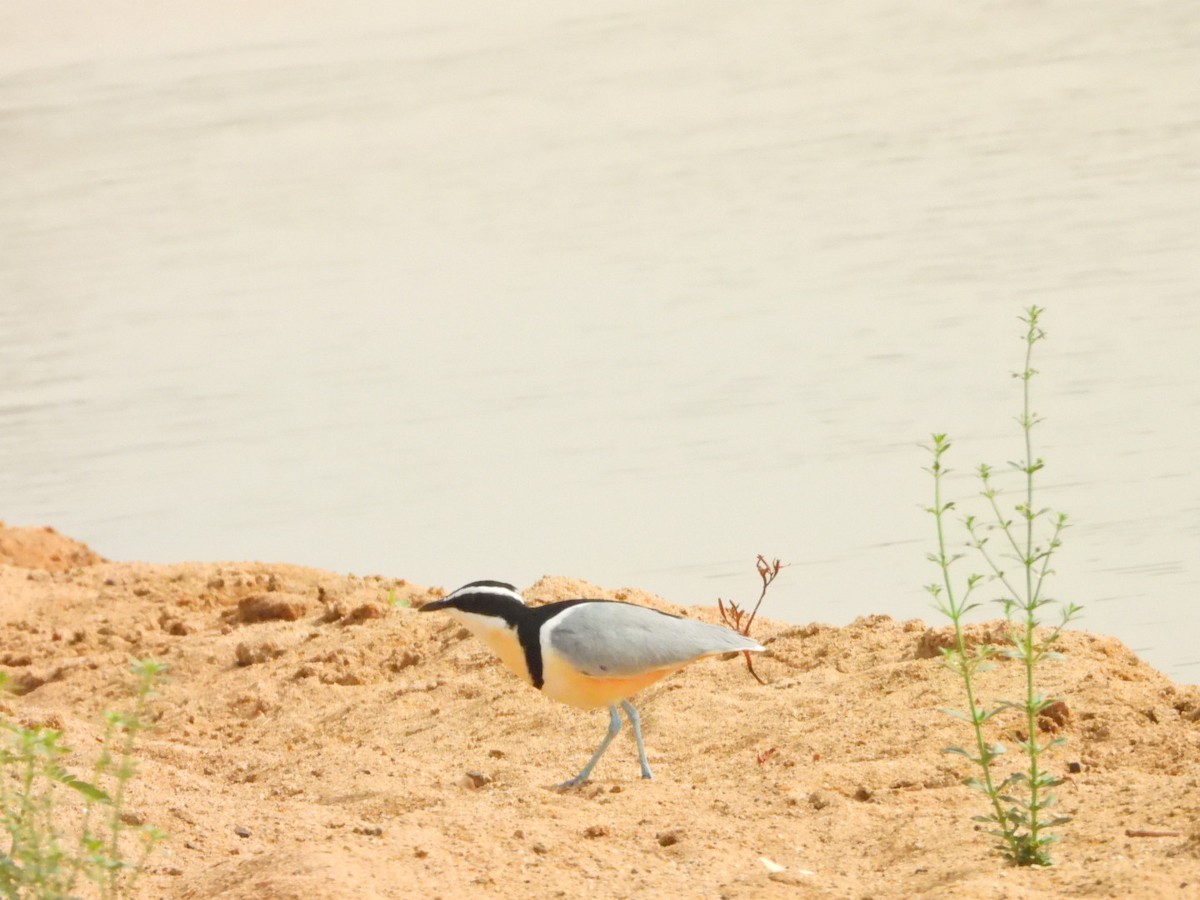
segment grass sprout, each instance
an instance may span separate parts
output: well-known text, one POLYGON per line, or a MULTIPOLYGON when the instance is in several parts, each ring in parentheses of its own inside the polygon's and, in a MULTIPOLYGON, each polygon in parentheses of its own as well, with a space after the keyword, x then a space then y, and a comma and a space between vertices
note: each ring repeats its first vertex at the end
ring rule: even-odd
MULTIPOLYGON (((152 825, 127 825, 126 788, 137 771, 134 753, 136 737, 148 727, 147 707, 167 666, 151 660, 134 660, 129 668, 135 679, 133 706, 128 712, 105 712, 100 749, 87 780, 80 779, 65 767, 71 748, 64 743, 62 731, 47 727, 27 727, 0 717, 0 811, 8 849, 0 847, 0 899, 13 900, 64 898, 73 896, 80 881, 91 881, 102 900, 108 900, 131 895, 151 853, 166 835, 152 825), (78 828, 74 833, 65 833, 63 818, 72 796, 83 806, 78 828), (130 855, 128 833, 133 832, 135 849, 130 855)), ((8 688, 6 676, 0 672, 0 689, 8 688)))
POLYGON ((1047 770, 1043 754, 1066 741, 1063 737, 1040 739, 1039 715, 1060 699, 1046 695, 1037 688, 1035 676, 1039 663, 1061 656, 1053 649, 1065 626, 1081 612, 1073 602, 1061 606, 1058 624, 1042 629, 1043 608, 1058 603, 1045 592, 1051 561, 1061 542, 1068 516, 1035 505, 1035 479, 1045 464, 1033 451, 1032 432, 1043 421, 1031 408, 1031 382, 1038 371, 1031 366, 1034 347, 1046 336, 1040 324, 1043 309, 1030 305, 1020 320, 1025 323, 1025 367, 1013 376, 1022 382, 1023 408, 1018 420, 1024 438, 1024 458, 1008 465, 1023 477, 1023 491, 1011 514, 1005 510, 990 467, 982 464, 976 469, 987 511, 982 519, 968 514, 961 522, 969 539, 964 546, 977 552, 988 574, 970 574, 957 590, 950 569, 967 554, 947 551, 947 520, 956 503, 944 500, 943 481, 948 472, 943 458, 952 446, 946 433, 932 435, 930 472, 934 483, 934 505, 927 509, 936 521, 937 551, 927 556, 940 569, 940 580, 926 586, 938 609, 953 624, 953 643, 941 650, 944 664, 964 682, 966 709, 944 711, 970 725, 974 739, 970 748, 950 747, 945 751, 964 756, 978 773, 963 782, 986 796, 989 811, 974 819, 987 825, 1001 853, 1017 865, 1051 865, 1050 847, 1060 836, 1050 830, 1070 822, 1070 817, 1054 813, 1054 789, 1062 780, 1047 770), (964 632, 964 616, 982 604, 974 598, 982 584, 998 585, 1003 592, 998 601, 1008 623, 1007 645, 969 647, 964 632), (1023 667, 1024 697, 985 705, 979 700, 978 676, 990 669, 997 658, 1015 660, 1023 667), (1017 744, 1024 757, 1024 769, 1001 777, 994 764, 1009 752, 1004 743, 989 741, 988 732, 992 720, 1007 713, 1018 715, 1017 744))

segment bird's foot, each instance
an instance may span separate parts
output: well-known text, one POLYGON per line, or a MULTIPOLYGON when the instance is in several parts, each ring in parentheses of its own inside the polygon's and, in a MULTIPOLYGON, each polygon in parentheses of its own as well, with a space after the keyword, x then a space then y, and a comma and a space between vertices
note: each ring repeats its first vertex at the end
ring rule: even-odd
POLYGON ((555 792, 562 793, 577 789, 589 782, 587 776, 577 776, 561 783, 552 786, 550 789, 555 792))

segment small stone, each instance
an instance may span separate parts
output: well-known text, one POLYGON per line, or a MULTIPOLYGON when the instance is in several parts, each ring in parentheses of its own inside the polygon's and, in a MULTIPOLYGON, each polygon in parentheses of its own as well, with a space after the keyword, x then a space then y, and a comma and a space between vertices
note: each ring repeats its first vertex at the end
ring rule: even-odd
POLYGON ((1082 764, 1077 761, 1070 761, 1068 764, 1068 772, 1072 774, 1078 774, 1082 772, 1082 764))
POLYGON ((492 782, 492 778, 484 773, 476 771, 467 771, 464 777, 464 786, 476 789, 480 788, 492 782))
POLYGON ((422 848, 418 847, 413 849, 413 856, 419 859, 425 859, 428 855, 428 851, 422 848))
POLYGON ((540 855, 544 855, 549 852, 548 848, 541 842, 535 842, 531 848, 534 853, 540 855))
POLYGON ((659 845, 663 847, 673 846, 681 841, 685 835, 685 830, 681 828, 677 828, 664 831, 656 834, 656 839, 659 845))
MULTIPOLYGON (((410 650, 406 650, 402 652, 394 651, 385 664, 388 669, 393 672, 399 672, 405 669, 419 664, 422 661, 420 655, 410 650)), ((492 751, 493 754, 498 751, 492 751)))
POLYGON ((584 831, 584 836, 590 838, 597 838, 609 835, 609 829, 603 825, 590 825, 584 831))
POLYGON ((309 611, 309 601, 302 596, 284 593, 278 593, 274 595, 263 594, 253 595, 239 601, 235 615, 236 619, 243 623, 252 623, 277 620, 295 621, 303 617, 309 611))
POLYGON ((918 637, 914 652, 915 659, 940 658, 942 649, 954 646, 954 639, 952 634, 945 629, 928 628, 918 637))
POLYGON ((282 655, 286 651, 271 641, 264 641, 252 646, 245 642, 239 642, 235 648, 235 661, 237 666, 244 667, 264 662, 282 655))
POLYGON ((340 620, 347 614, 347 610, 343 604, 336 602, 325 603, 324 609, 318 621, 322 623, 331 623, 340 620))
POLYGON ((873 796, 873 792, 865 786, 860 786, 856 791, 854 795, 854 799, 861 802, 865 802, 871 800, 873 796))
POLYGON ((504 758, 505 754, 503 751, 497 749, 489 750, 489 757, 496 759, 504 758))
POLYGON ((1039 730, 1047 732, 1055 732, 1067 726, 1071 717, 1070 709, 1066 703, 1060 700, 1053 703, 1042 709, 1038 716, 1039 730))
POLYGON ((824 790, 818 790, 810 793, 807 799, 810 805, 817 810, 821 810, 836 805, 838 798, 833 794, 824 790))
POLYGON ((237 826, 234 830, 234 834, 242 838, 246 838, 250 837, 250 830, 242 826, 237 826))
POLYGON ((368 620, 384 618, 387 611, 385 607, 376 603, 363 603, 352 610, 341 620, 341 624, 345 626, 355 625, 368 620))
POLYGON ((29 693, 50 681, 52 677, 46 677, 29 672, 23 672, 18 676, 10 677, 7 687, 9 691, 18 696, 29 693))
POLYGON ((352 829, 354 833, 369 836, 373 836, 378 837, 383 835, 383 828, 380 826, 357 826, 352 829))

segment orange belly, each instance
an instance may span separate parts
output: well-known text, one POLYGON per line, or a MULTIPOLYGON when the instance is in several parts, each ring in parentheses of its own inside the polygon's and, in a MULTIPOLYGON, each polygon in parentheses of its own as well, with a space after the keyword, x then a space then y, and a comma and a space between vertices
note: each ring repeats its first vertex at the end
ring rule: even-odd
POLYGON ((607 706, 629 697, 680 669, 684 664, 650 671, 633 676, 617 677, 595 677, 583 674, 574 669, 555 654, 551 652, 545 654, 542 692, 553 699, 581 709, 593 709, 607 706))

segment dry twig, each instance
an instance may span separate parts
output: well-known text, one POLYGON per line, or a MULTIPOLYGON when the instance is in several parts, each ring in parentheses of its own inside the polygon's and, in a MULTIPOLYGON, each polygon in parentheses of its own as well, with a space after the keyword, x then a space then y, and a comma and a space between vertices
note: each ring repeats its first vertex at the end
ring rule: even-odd
MULTIPOLYGON (((729 627, 748 637, 754 620, 771 584, 785 566, 778 558, 768 562, 761 553, 756 560, 756 570, 762 582, 760 596, 749 615, 732 600, 726 605, 722 599, 718 598, 718 608, 724 623, 729 627)), ((761 684, 766 684, 753 669, 752 659, 749 651, 743 651, 750 674, 761 684)))

